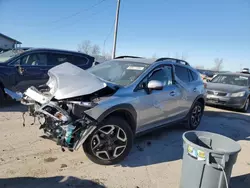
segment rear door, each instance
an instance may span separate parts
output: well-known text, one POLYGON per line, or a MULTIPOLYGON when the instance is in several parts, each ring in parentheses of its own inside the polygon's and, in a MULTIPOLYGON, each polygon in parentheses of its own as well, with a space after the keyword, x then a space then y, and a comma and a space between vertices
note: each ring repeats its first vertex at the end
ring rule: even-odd
POLYGON ((175 65, 175 76, 176 74, 178 84, 181 90, 182 96, 183 96, 179 104, 179 110, 184 114, 188 113, 189 110, 193 103, 195 99, 199 94, 199 90, 200 90, 198 81, 199 82, 200 82, 197 74, 188 68, 184 66, 180 65, 175 65))

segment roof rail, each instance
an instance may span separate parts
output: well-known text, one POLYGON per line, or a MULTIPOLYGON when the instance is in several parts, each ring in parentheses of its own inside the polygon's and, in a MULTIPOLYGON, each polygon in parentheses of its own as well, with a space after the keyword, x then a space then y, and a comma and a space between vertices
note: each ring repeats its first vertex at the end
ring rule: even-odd
POLYGON ((141 58, 143 57, 133 56, 118 56, 113 59, 117 59, 130 58, 141 58))
POLYGON ((160 58, 155 61, 155 62, 167 60, 174 61, 176 63, 182 64, 190 66, 190 64, 183 60, 172 58, 162 57, 164 58, 160 58))

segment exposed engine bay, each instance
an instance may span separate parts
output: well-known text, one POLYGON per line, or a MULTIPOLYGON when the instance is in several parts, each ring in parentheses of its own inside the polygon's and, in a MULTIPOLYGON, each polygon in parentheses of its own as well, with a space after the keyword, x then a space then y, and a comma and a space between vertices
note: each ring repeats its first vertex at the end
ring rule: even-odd
MULTIPOLYGON (((91 75, 79 68, 66 62, 65 64, 52 68, 49 72, 50 78, 46 85, 40 86, 39 88, 31 87, 26 90, 21 96, 21 103, 28 106, 30 115, 39 120, 41 125, 39 129, 43 129, 45 134, 45 138, 53 140, 59 145, 61 146, 64 152, 64 146, 71 151, 76 150, 82 145, 87 138, 93 131, 95 129, 98 122, 83 112, 96 106, 101 100, 114 94, 118 88, 110 86, 95 77, 91 79, 91 75), (73 76, 70 80, 74 80, 80 77, 84 81, 71 84, 68 79, 66 84, 62 82, 67 75, 62 75, 60 71, 64 69, 73 72, 73 76), (91 86, 91 88, 81 88, 84 84, 81 82, 92 82, 87 84, 91 86), (87 80, 84 80, 85 76, 87 80)), ((10 96, 14 94, 10 91, 6 91, 10 96)))

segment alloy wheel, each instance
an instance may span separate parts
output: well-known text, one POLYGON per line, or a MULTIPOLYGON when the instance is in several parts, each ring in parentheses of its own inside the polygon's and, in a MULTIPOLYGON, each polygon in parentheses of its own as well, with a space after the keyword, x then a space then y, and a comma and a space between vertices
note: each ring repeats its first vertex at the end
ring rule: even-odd
POLYGON ((91 149, 94 155, 100 159, 105 160, 112 160, 116 158, 122 154, 126 148, 127 144, 127 137, 124 130, 120 127, 115 125, 106 125, 97 130, 95 134, 93 136, 91 140, 91 149))
POLYGON ((191 119, 191 123, 193 127, 197 127, 199 124, 201 119, 202 111, 201 107, 197 105, 198 106, 195 106, 192 112, 191 119))

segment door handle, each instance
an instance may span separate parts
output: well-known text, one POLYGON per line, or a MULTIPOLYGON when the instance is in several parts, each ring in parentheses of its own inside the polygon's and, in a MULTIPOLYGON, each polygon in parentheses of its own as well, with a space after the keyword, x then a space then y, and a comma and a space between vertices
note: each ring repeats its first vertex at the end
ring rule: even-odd
POLYGON ((193 91, 196 92, 197 90, 197 88, 194 88, 193 91))
POLYGON ((171 91, 170 94, 170 96, 175 96, 176 95, 175 91, 171 91))

